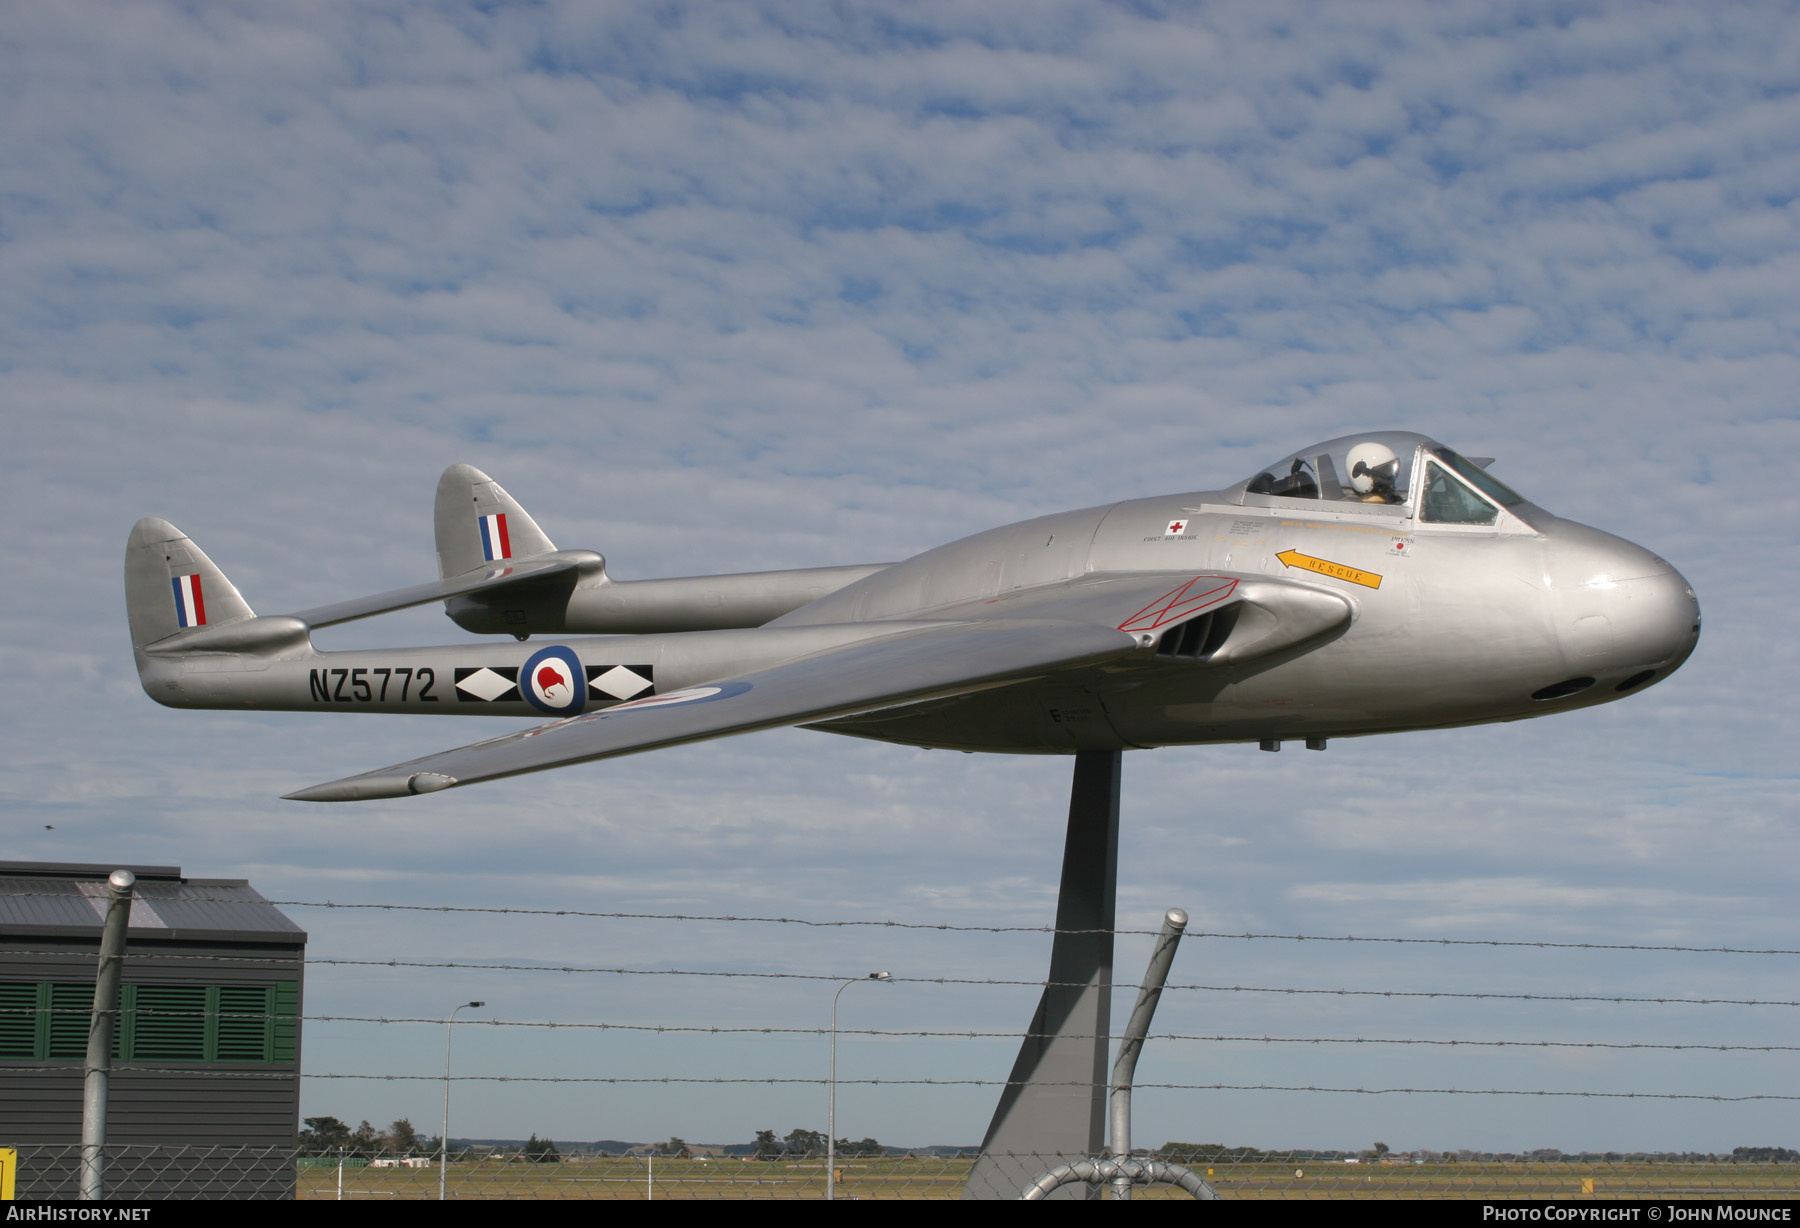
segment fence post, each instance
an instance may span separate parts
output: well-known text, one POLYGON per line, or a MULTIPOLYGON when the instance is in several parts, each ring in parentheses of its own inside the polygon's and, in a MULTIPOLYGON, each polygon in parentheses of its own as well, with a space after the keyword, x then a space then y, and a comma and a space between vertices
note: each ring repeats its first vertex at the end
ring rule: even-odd
POLYGON ((85 1065, 80 1170, 80 1196, 85 1202, 103 1199, 104 1169, 110 1063, 118 1011, 122 970, 135 876, 131 871, 119 868, 108 877, 108 901, 103 926, 85 1065))
POLYGON ((1134 1160, 1130 1152, 1131 1095, 1136 1065, 1177 948, 1189 918, 1181 908, 1168 909, 1112 1071, 1110 1115, 1112 1154, 1058 1165, 1031 1183, 1020 1197, 1024 1200, 1040 1200, 1054 1196, 1066 1186, 1087 1184, 1097 1197, 1102 1187, 1111 1186, 1115 1200, 1130 1200, 1134 1184, 1179 1186, 1197 1199, 1214 1200, 1218 1194, 1198 1176, 1182 1166, 1157 1160, 1134 1160))
MULTIPOLYGON (((1181 937, 1188 922, 1187 914, 1178 907, 1166 910, 1162 927, 1113 1067, 1110 1112, 1112 1157, 1124 1161, 1131 1160, 1131 1098, 1135 1068, 1181 937)), ((1131 1177, 1122 1175, 1112 1179, 1114 1199, 1131 1199, 1131 1177)))

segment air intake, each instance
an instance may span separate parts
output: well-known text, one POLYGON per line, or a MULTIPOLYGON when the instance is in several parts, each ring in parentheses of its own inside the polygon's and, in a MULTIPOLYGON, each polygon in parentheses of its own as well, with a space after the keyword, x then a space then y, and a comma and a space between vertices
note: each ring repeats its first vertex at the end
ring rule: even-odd
POLYGON ((1593 686, 1596 680, 1592 677, 1575 677, 1543 688, 1533 693, 1532 698, 1538 701, 1549 701, 1563 698, 1583 691, 1593 686))
POLYGON ((1229 638, 1237 620, 1239 605, 1233 604, 1221 610, 1210 611, 1170 629, 1162 635, 1157 644, 1156 655, 1162 658, 1189 660, 1205 660, 1220 649, 1229 638))

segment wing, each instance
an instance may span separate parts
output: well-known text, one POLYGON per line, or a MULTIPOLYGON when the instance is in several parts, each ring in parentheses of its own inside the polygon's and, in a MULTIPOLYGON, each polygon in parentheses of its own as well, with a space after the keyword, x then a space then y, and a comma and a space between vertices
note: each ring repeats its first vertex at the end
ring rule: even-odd
POLYGON ((899 703, 985 689, 1068 668, 1085 667, 1118 657, 1141 647, 1140 639, 1113 626, 1049 621, 1000 619, 974 622, 952 622, 864 640, 757 672, 638 700, 285 795, 292 800, 344 801, 397 797, 732 734, 827 719, 899 703))

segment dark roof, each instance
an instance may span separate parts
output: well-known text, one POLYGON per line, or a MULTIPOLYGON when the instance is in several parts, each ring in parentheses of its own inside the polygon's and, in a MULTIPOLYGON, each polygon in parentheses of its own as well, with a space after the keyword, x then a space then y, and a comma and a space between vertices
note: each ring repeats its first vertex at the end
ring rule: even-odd
POLYGON ((25 936, 91 937, 97 943, 107 902, 107 876, 115 869, 129 869, 137 876, 128 941, 230 941, 304 945, 307 934, 243 880, 182 878, 179 867, 97 865, 0 861, 0 937, 25 936))

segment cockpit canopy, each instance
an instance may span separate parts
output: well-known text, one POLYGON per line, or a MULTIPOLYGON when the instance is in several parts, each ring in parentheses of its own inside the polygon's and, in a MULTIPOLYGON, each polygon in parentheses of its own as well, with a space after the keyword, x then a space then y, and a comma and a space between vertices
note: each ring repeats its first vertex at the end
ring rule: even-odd
POLYGON ((1427 522, 1453 524, 1494 524, 1500 508, 1509 508, 1525 502, 1524 498, 1485 472, 1486 459, 1477 463, 1424 436, 1409 432, 1374 431, 1345 436, 1305 448, 1255 475, 1242 485, 1244 502, 1262 502, 1260 497, 1354 504, 1377 514, 1416 516, 1427 522))

